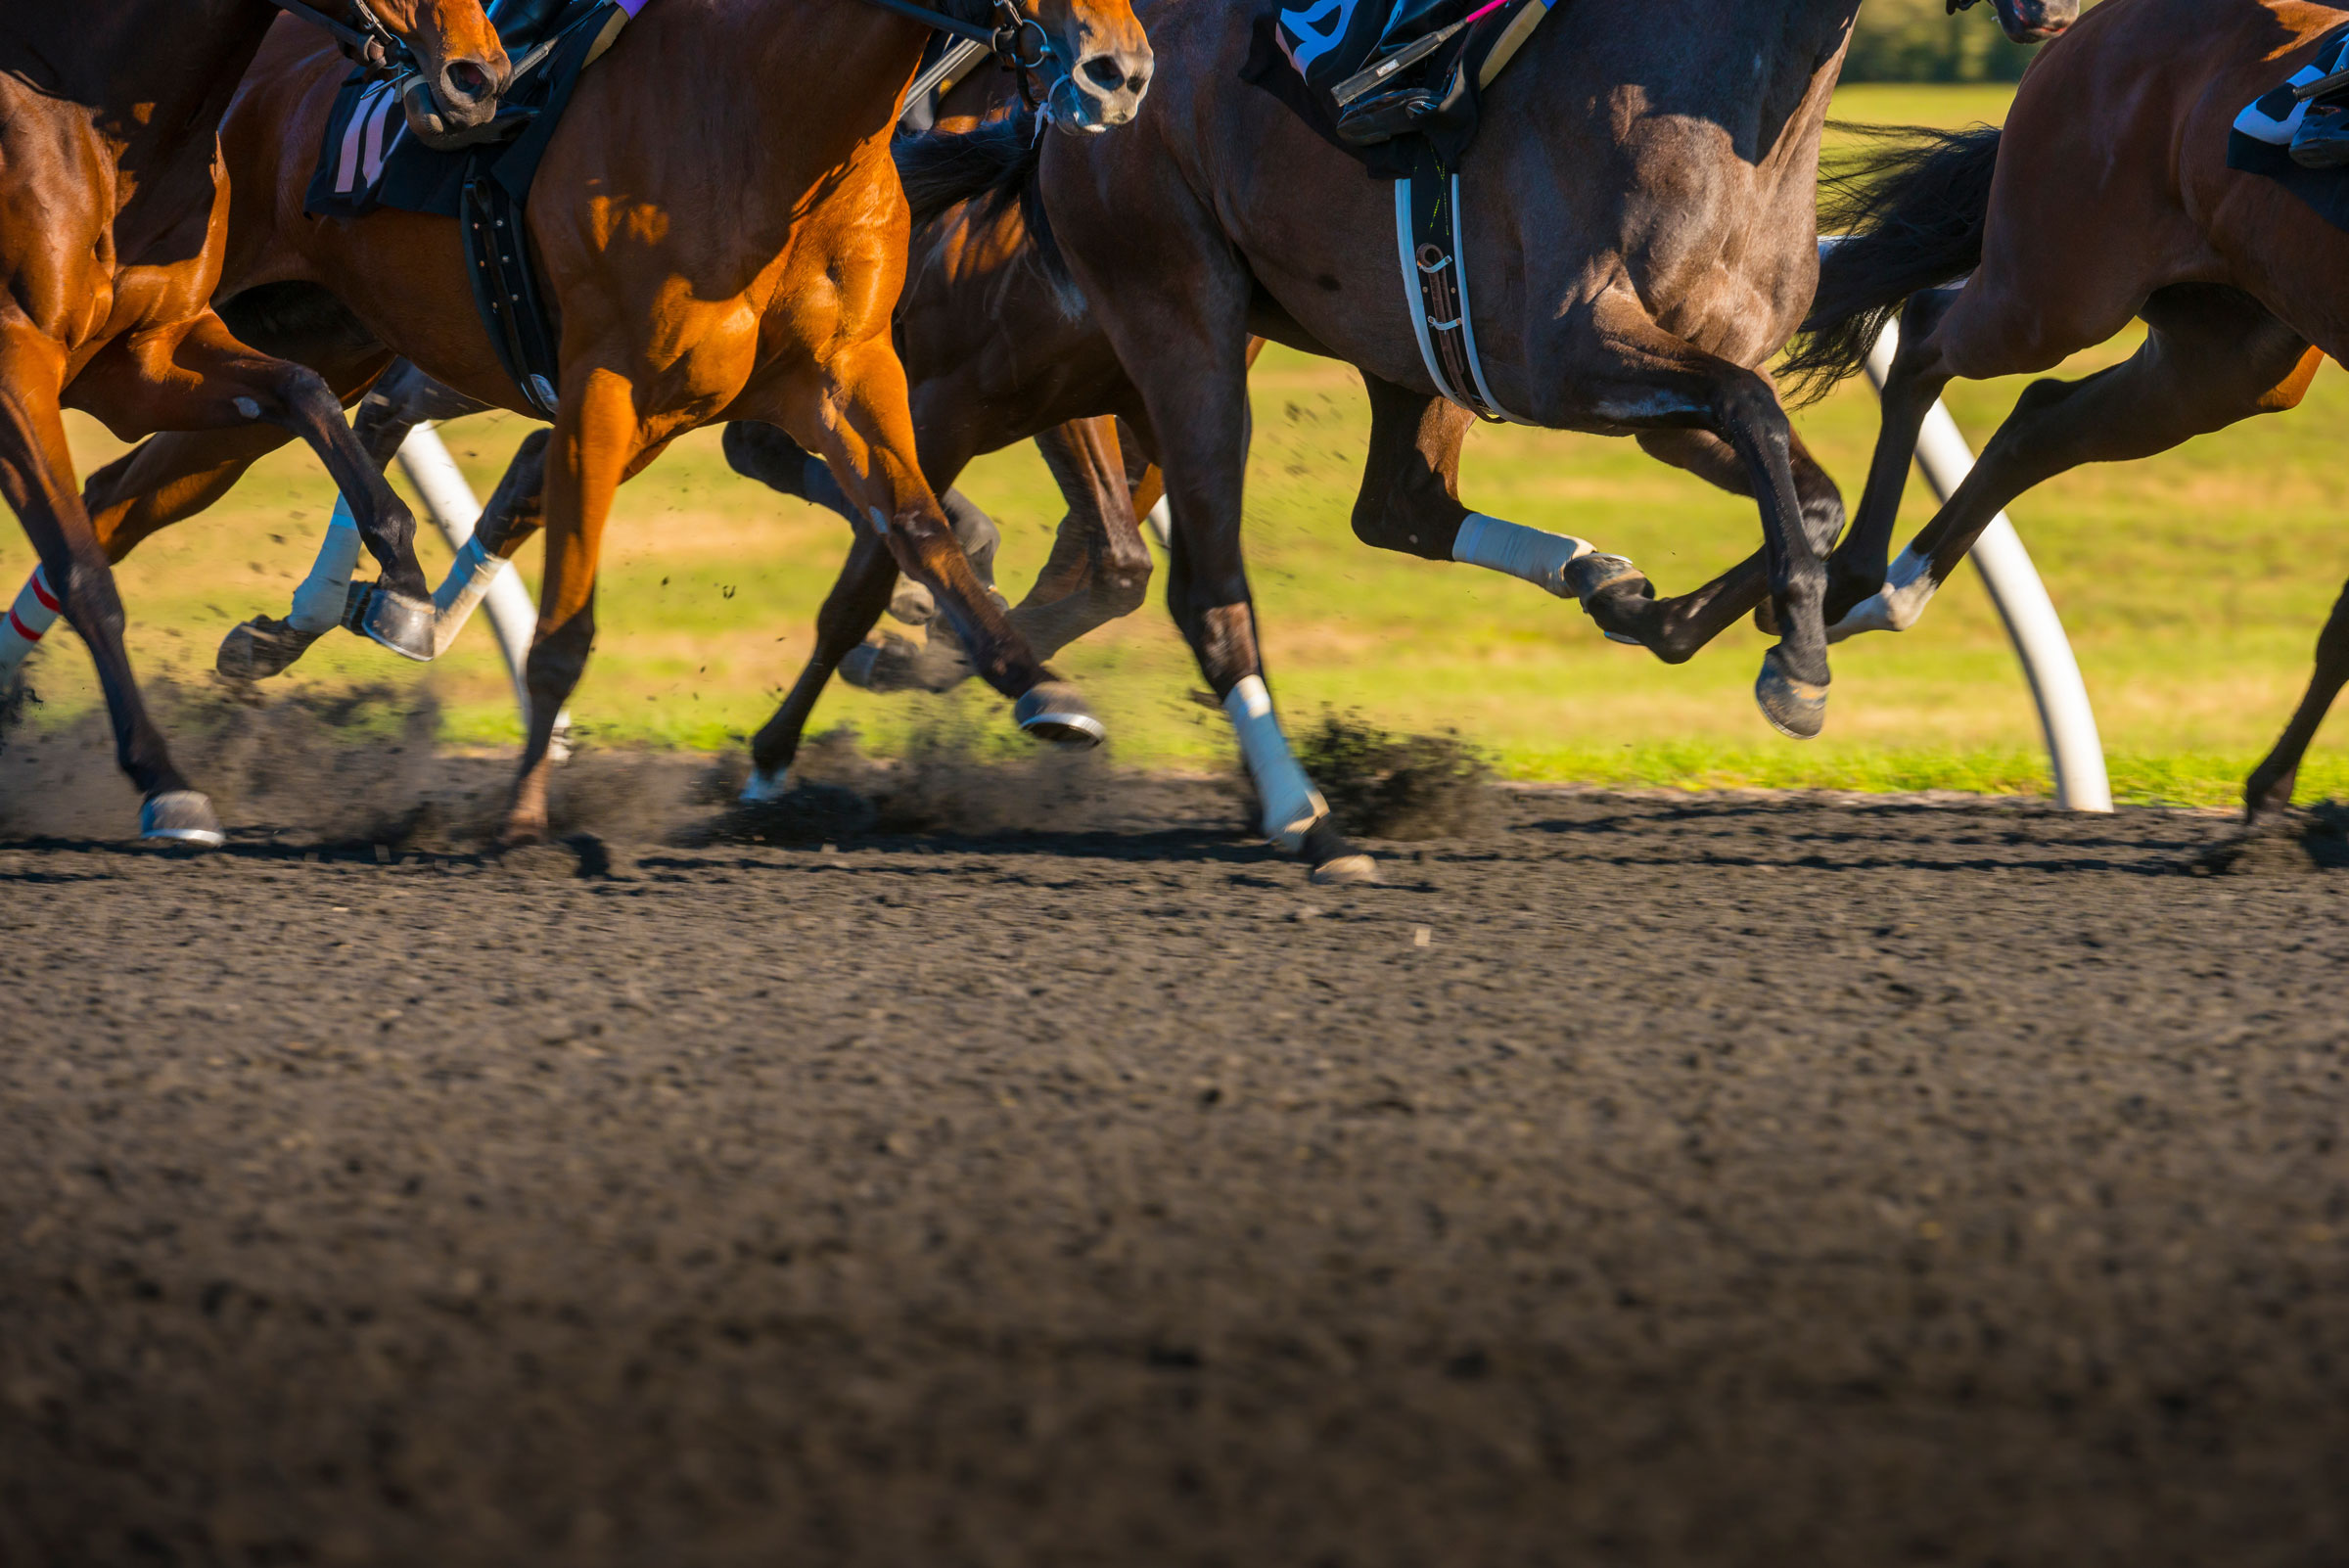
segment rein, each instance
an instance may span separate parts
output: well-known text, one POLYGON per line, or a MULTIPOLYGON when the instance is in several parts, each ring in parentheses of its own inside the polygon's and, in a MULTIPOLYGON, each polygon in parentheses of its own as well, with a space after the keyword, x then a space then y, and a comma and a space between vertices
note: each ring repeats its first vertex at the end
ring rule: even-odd
POLYGON ((333 35, 348 57, 372 69, 382 71, 392 70, 395 62, 404 60, 412 67, 416 64, 407 46, 388 29, 365 0, 349 0, 350 8, 360 21, 356 26, 333 17, 301 0, 270 0, 279 10, 321 28, 333 35))
POLYGON ((864 0, 864 3, 986 48, 1007 67, 1023 75, 1043 66, 1049 57, 1049 39, 1040 23, 1020 12, 1012 0, 990 0, 997 24, 991 28, 947 14, 916 0, 864 0))

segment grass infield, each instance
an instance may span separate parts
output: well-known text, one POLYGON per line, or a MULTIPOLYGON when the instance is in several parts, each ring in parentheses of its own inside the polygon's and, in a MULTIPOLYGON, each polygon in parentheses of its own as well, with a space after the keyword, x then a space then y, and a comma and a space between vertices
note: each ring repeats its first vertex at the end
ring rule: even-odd
MULTIPOLYGON (((1743 627, 1681 669, 1601 640, 1577 609, 1511 580, 1368 550, 1347 525, 1363 452, 1365 410, 1351 369, 1275 349, 1260 366, 1247 535, 1270 672, 1294 730, 1324 709, 1355 711, 1392 730, 1458 731, 1511 778, 1625 784, 2046 793, 2049 777, 2027 690, 1987 598, 1969 573, 1945 591, 1917 631, 1840 645, 1826 736, 1801 746, 1771 733, 1748 696, 1764 639, 1743 627)), ((2025 497, 2012 512, 2078 647, 2123 801, 2226 804, 2285 718, 2306 674, 2315 635, 2349 565, 2328 500, 2349 383, 2327 366, 2301 411, 2198 441, 2158 461, 2074 473, 2025 497)), ((758 726, 809 649, 813 614, 843 555, 843 525, 732 477, 710 431, 685 440, 623 494, 607 537, 597 652, 573 709, 590 739, 714 749, 758 726)), ((1667 592, 1690 587, 1758 544, 1752 506, 1646 460, 1632 443, 1508 428, 1478 431, 1464 466, 1463 496, 1480 510, 1589 538, 1639 561, 1667 592)), ((299 451, 273 457, 207 517, 148 543, 121 571, 139 668, 201 683, 220 633, 258 609, 282 614, 333 500, 315 460, 299 451)), ((1164 767, 1224 766, 1231 755, 1224 724, 1192 699, 1199 677, 1157 604, 1062 657, 1111 724, 1121 763, 1164 767)), ((450 743, 508 744, 519 735, 508 683, 484 624, 437 667, 418 671, 346 636, 330 640, 292 678, 313 686, 383 682, 431 692, 450 743)), ((963 484, 1004 526, 1003 577, 1016 595, 1039 564, 1060 505, 1039 461, 1026 448, 983 460, 963 484)), ((2005 88, 1853 86, 1838 98, 1839 118, 1951 125, 2001 116, 2005 88)), ((1855 497, 1876 423, 1872 393, 1850 386, 1798 417, 1806 438, 1855 497)), ((871 698, 836 685, 816 724, 852 724, 880 751, 936 717, 942 701, 871 698)), ((38 722, 58 722, 97 702, 85 655, 62 628, 33 666, 38 722)), ((528 425, 491 415, 444 432, 484 495, 528 425)), ((2013 381, 1957 388, 1951 407, 1978 444, 2021 390, 2013 381)), ((2335 728, 2311 757, 2302 797, 2349 794, 2349 763, 2335 728)), ((0 531, 0 572, 18 581, 31 556, 16 530, 0 531)), ((75 424, 85 466, 120 449, 87 421, 75 424)), ((1931 516, 1930 495, 1912 483, 1902 536, 1931 516)), ((942 702, 984 717, 996 699, 976 690, 942 702)), ((2064 369, 2073 376, 2129 351, 2124 342, 2064 369)))

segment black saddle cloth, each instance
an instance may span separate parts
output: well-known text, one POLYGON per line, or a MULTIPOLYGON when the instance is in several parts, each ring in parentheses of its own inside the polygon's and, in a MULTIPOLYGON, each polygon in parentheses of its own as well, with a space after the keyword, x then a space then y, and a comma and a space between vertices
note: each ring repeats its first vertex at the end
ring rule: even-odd
POLYGON ((443 152, 426 148, 408 136, 395 85, 355 71, 341 87, 329 121, 320 163, 304 198, 310 216, 355 218, 382 207, 446 216, 459 216, 464 186, 477 158, 485 153, 488 173, 518 200, 528 195, 538 162, 592 51, 616 14, 634 14, 645 0, 496 0, 488 11, 510 59, 518 63, 550 39, 555 43, 547 58, 508 95, 500 115, 515 116, 519 133, 501 144, 443 152))
POLYGON ((1480 114, 1478 79, 1495 48, 1529 6, 1548 7, 1553 0, 1508 0, 1446 42, 1430 58, 1398 74, 1395 84, 1429 87, 1441 102, 1433 115, 1419 121, 1408 136, 1364 147, 1338 134, 1339 110, 1331 89, 1364 69, 1383 44, 1390 50, 1455 23, 1485 8, 1488 0, 1406 0, 1396 34, 1384 36, 1399 8, 1385 0, 1262 0, 1241 78, 1279 97, 1324 139, 1359 161, 1375 175, 1394 179, 1409 175, 1431 150, 1442 166, 1453 167, 1475 137, 1480 114))

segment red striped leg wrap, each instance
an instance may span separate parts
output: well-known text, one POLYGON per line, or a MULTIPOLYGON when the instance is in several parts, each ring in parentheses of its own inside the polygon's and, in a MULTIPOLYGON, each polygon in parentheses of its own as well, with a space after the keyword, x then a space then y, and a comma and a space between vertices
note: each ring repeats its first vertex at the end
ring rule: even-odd
POLYGON ((19 666, 62 615, 62 603, 50 587, 44 569, 37 566, 5 617, 0 619, 0 674, 5 674, 19 666))

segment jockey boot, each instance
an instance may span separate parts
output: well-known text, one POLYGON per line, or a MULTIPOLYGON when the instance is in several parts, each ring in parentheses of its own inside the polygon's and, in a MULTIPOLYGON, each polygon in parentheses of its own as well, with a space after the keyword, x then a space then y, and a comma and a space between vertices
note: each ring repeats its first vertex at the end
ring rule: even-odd
POLYGON ((2349 165, 2349 87, 2311 101, 2289 146, 2289 156, 2297 165, 2317 171, 2349 165))
POLYGON ((1413 52, 1410 46, 1467 14, 1466 0, 1398 0, 1370 59, 1370 68, 1335 89, 1339 108, 1337 130, 1341 139, 1358 146, 1377 145, 1420 128, 1440 114, 1449 92, 1446 83, 1408 80, 1435 52, 1430 43, 1413 52))

